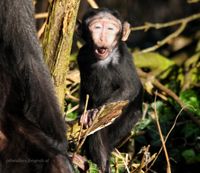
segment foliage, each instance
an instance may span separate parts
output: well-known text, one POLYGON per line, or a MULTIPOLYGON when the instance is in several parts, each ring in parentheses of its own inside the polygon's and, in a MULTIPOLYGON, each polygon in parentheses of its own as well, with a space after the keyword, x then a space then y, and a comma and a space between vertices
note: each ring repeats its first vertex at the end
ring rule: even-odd
POLYGON ((200 92, 192 89, 190 89, 180 92, 180 98, 188 107, 190 111, 194 113, 200 117, 200 92))

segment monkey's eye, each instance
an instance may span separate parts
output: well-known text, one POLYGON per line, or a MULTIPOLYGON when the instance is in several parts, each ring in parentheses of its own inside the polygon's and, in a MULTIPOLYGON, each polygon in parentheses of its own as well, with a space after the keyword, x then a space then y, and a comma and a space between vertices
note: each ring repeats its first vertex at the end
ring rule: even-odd
POLYGON ((97 22, 93 23, 89 26, 90 30, 100 30, 102 27, 101 23, 97 22))
POLYGON ((102 25, 98 23, 97 23, 93 25, 93 28, 98 30, 99 29, 103 28, 102 27, 102 25))
POLYGON ((101 26, 95 26, 95 29, 101 29, 101 26))
POLYGON ((106 29, 113 31, 114 29, 115 28, 109 27, 106 29))
POLYGON ((117 32, 118 28, 113 24, 109 24, 111 23, 108 24, 105 26, 107 30, 113 32, 117 32))

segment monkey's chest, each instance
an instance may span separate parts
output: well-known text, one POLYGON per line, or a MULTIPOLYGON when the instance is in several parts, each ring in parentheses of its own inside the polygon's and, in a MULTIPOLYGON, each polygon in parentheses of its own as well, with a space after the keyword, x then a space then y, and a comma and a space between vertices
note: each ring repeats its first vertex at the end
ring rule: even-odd
POLYGON ((85 81, 87 84, 87 88, 86 88, 88 95, 89 93, 90 99, 94 104, 99 106, 100 105, 108 100, 112 94, 114 92, 118 89, 120 84, 119 83, 115 74, 113 72, 112 74, 108 71, 99 72, 95 71, 89 75, 88 76, 87 82, 85 81))

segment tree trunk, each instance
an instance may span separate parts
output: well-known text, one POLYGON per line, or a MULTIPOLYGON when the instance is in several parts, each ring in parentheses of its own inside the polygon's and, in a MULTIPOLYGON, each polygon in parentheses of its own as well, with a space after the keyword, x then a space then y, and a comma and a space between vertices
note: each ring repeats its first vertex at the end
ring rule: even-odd
POLYGON ((62 110, 64 110, 64 101, 66 85, 65 85, 67 69, 68 69, 69 59, 72 44, 73 36, 76 20, 80 0, 53 0, 50 5, 49 10, 49 15, 44 33, 43 42, 43 47, 45 60, 50 70, 51 75, 52 75, 57 95, 58 99, 59 102, 62 110))

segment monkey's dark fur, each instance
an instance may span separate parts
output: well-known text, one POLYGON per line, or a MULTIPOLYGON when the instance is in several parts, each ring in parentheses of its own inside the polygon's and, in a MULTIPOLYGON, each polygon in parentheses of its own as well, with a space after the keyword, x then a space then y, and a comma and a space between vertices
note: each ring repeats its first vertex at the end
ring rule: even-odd
POLYGON ((123 113, 119 118, 115 120, 113 124, 103 129, 88 137, 87 138, 85 146, 87 155, 89 159, 96 163, 102 172, 110 172, 109 165, 109 157, 111 152, 124 137, 126 137, 138 120, 142 114, 142 101, 143 89, 141 83, 139 79, 134 65, 132 56, 129 52, 125 43, 121 39, 121 33, 119 33, 118 40, 117 50, 113 56, 112 54, 112 60, 108 63, 101 66, 98 59, 97 59, 92 51, 93 47, 89 33, 87 19, 96 15, 100 12, 107 12, 113 15, 122 21, 119 16, 120 16, 117 12, 106 9, 94 9, 85 15, 82 22, 82 33, 86 43, 81 49, 78 56, 78 61, 80 72, 81 79, 80 98, 80 113, 82 113, 85 105, 86 94, 89 94, 89 98, 88 109, 93 109, 105 104, 105 103, 118 101, 123 100, 129 100, 129 105, 124 109, 123 113))
POLYGON ((32 0, 1 0, 0 3, 0 130, 6 138, 6 140, 0 142, 0 173, 60 173, 62 169, 57 169, 62 163, 63 168, 67 173, 71 173, 72 171, 71 165, 66 155, 67 143, 65 135, 65 125, 54 93, 52 81, 48 71, 43 61, 43 56, 36 35, 35 24, 33 16, 34 11, 33 9, 32 0), (2 146, 4 142, 6 145, 2 146))

